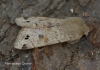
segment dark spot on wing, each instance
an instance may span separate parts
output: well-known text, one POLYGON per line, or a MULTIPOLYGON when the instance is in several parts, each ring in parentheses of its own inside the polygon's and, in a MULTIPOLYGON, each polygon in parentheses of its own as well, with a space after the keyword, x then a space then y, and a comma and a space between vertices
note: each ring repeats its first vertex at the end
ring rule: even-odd
POLYGON ((34 24, 37 26, 37 23, 34 24))
POLYGON ((27 17, 23 17, 25 20, 29 18, 27 17))
POLYGON ((25 40, 29 39, 30 36, 28 34, 25 38, 25 40))
POLYGON ((25 44, 24 43, 22 49, 27 49, 27 45, 25 44))
POLYGON ((38 35, 39 38, 44 38, 44 36, 42 35, 38 35))
POLYGON ((28 23, 31 21, 26 21, 28 23))

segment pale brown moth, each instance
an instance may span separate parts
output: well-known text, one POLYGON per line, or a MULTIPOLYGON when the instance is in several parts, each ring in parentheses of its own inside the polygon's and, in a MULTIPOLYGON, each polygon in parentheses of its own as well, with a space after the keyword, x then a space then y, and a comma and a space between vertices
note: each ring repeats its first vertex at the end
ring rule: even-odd
POLYGON ((82 19, 78 17, 71 17, 64 19, 53 18, 43 17, 32 17, 25 19, 27 18, 19 17, 21 18, 16 18, 16 20, 15 21, 17 25, 22 27, 18 34, 18 35, 14 44, 14 47, 18 49, 29 49, 37 47, 41 47, 43 46, 50 45, 63 42, 68 42, 72 44, 73 44, 79 40, 83 35, 88 35, 89 29, 88 27, 82 19))

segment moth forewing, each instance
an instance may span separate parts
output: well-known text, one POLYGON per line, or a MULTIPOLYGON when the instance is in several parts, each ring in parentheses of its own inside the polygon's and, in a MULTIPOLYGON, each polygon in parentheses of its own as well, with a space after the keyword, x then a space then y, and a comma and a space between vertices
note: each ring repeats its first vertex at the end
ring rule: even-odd
POLYGON ((21 17, 22 18, 18 18, 17 17, 16 22, 17 25, 22 27, 22 28, 19 33, 17 37, 15 42, 14 47, 18 49, 29 49, 37 47, 41 47, 43 46, 50 45, 62 42, 68 42, 72 44, 78 41, 83 35, 87 35, 89 31, 89 29, 82 19, 77 17, 73 17, 65 19, 52 18, 44 17, 32 17, 25 19, 21 17))

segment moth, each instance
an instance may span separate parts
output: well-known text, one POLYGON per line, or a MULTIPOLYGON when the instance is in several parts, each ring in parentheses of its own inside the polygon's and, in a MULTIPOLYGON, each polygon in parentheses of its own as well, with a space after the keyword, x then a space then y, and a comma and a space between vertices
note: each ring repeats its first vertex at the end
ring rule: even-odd
POLYGON ((45 17, 31 17, 27 18, 21 17, 20 18, 16 18, 15 21, 18 26, 22 27, 18 34, 18 35, 14 44, 14 47, 18 49, 30 49, 38 47, 42 47, 48 45, 50 45, 58 43, 67 42, 71 44, 73 44, 79 40, 83 35, 88 35, 89 29, 88 27, 82 19, 78 17, 71 17, 64 19, 53 18, 45 17))

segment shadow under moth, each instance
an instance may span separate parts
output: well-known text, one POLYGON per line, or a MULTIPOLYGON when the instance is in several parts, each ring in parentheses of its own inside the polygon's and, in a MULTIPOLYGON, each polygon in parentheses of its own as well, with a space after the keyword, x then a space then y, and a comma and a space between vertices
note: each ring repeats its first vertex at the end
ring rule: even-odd
POLYGON ((64 19, 53 18, 45 17, 33 17, 27 18, 19 17, 21 18, 16 18, 15 21, 18 26, 22 27, 18 34, 18 35, 14 44, 14 47, 18 49, 31 49, 37 47, 42 47, 48 45, 50 45, 63 42, 67 42, 73 44, 79 40, 83 35, 88 35, 89 29, 88 27, 82 19, 78 17, 71 17, 64 19))

